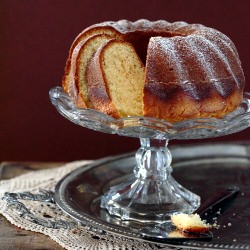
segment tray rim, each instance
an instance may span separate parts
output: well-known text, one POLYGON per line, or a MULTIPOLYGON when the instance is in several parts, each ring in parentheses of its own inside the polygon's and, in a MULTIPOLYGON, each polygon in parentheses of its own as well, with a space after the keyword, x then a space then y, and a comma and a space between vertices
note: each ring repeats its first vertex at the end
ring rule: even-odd
MULTIPOLYGON (((101 219, 97 218, 85 213, 81 214, 76 211, 65 202, 65 194, 61 192, 65 187, 67 185, 67 181, 72 177, 96 167, 101 164, 120 160, 126 158, 134 158, 134 152, 129 153, 121 154, 121 155, 105 157, 94 161, 94 162, 84 165, 70 173, 61 179, 57 184, 55 188, 55 196, 54 198, 56 203, 63 211, 95 233, 102 234, 110 233, 129 238, 162 245, 164 246, 186 248, 201 249, 205 248, 214 249, 228 249, 226 248, 235 249, 250 249, 250 243, 248 244, 234 243, 229 245, 227 244, 215 244, 215 247, 212 242, 192 241, 186 241, 172 242, 174 241, 165 242, 150 240, 141 237, 138 233, 128 229, 124 231, 125 228, 119 225, 110 224, 110 226, 104 223, 101 219)), ((228 147, 232 146, 235 147, 247 147, 250 153, 250 144, 247 142, 242 142, 238 143, 214 143, 217 145, 228 147)), ((239 155, 235 154, 233 159, 245 159, 250 163, 250 155, 239 155)), ((211 146, 210 144, 204 143, 192 144, 201 147, 211 146)), ((170 147, 172 152, 179 149, 181 146, 174 146, 170 147)), ((182 145, 183 148, 189 148, 190 150, 190 145, 182 145)), ((175 167, 179 167, 178 162, 175 167)), ((218 156, 223 157, 223 154, 218 156)))

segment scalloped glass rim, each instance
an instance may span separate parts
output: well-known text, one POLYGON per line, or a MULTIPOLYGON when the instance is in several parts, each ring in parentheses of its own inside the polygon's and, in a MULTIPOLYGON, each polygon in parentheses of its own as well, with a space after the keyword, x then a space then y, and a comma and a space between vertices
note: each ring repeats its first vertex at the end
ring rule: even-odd
POLYGON ((247 128, 250 126, 250 93, 244 92, 244 99, 238 109, 220 119, 212 118, 202 118, 186 120, 172 124, 163 120, 147 117, 129 117, 117 119, 92 109, 80 109, 75 106, 70 96, 64 91, 62 87, 55 87, 50 90, 49 94, 52 104, 55 106, 59 113, 72 122, 76 124, 96 131, 124 136, 140 138, 161 139, 201 139, 222 136, 238 132, 247 128))

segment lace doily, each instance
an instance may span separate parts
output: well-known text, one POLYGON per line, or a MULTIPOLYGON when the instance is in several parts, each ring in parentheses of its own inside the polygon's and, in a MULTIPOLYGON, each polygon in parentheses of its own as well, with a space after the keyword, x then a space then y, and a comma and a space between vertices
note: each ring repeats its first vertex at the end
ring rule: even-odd
MULTIPOLYGON (((72 250, 103 249, 159 249, 159 245, 152 244, 115 235, 109 234, 101 235, 96 232, 89 231, 87 227, 76 222, 72 218, 61 211, 51 199, 51 193, 53 194, 55 186, 60 179, 73 170, 90 162, 88 161, 75 161, 59 167, 30 172, 14 178, 0 181, 0 213, 8 219, 14 225, 23 229, 41 233, 48 236, 66 249, 72 250), (42 198, 43 202, 39 200, 42 198)), ((164 246, 160 246, 161 249, 169 249, 169 247, 164 246)))

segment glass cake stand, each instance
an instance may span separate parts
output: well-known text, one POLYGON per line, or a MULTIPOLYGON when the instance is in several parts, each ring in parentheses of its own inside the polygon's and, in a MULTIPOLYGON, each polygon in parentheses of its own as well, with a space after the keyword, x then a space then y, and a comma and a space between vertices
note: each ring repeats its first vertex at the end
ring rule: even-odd
POLYGON ((177 212, 192 213, 200 206, 200 197, 184 187, 173 178, 171 164, 172 158, 168 146, 169 140, 178 139, 182 140, 189 139, 199 139, 216 137, 231 134, 245 129, 250 126, 250 93, 244 93, 244 99, 238 109, 231 113, 220 119, 212 118, 203 118, 186 120, 172 124, 163 120, 146 117, 129 117, 118 119, 113 118, 95 110, 89 109, 80 109, 75 106, 72 100, 64 91, 61 87, 56 87, 51 89, 49 94, 52 103, 61 114, 73 123, 96 131, 124 136, 139 138, 141 145, 135 155, 136 163, 132 177, 119 184, 112 187, 102 196, 101 203, 101 207, 106 210, 112 215, 117 216, 122 220, 131 220, 146 223, 161 223, 169 221, 172 214, 177 212))

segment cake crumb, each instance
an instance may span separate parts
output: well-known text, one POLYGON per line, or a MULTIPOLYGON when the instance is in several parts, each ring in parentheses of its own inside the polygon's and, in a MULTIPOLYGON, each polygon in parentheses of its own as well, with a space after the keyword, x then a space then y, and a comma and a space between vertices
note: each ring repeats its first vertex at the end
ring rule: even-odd
POLYGON ((201 220, 200 216, 197 214, 192 214, 179 213, 171 215, 171 219, 172 223, 180 230, 190 232, 199 232, 199 233, 207 231, 211 228, 211 225, 207 224, 206 221, 201 220))
POLYGON ((213 223, 211 227, 213 228, 218 229, 220 228, 220 224, 219 226, 215 221, 214 225, 213 223))

